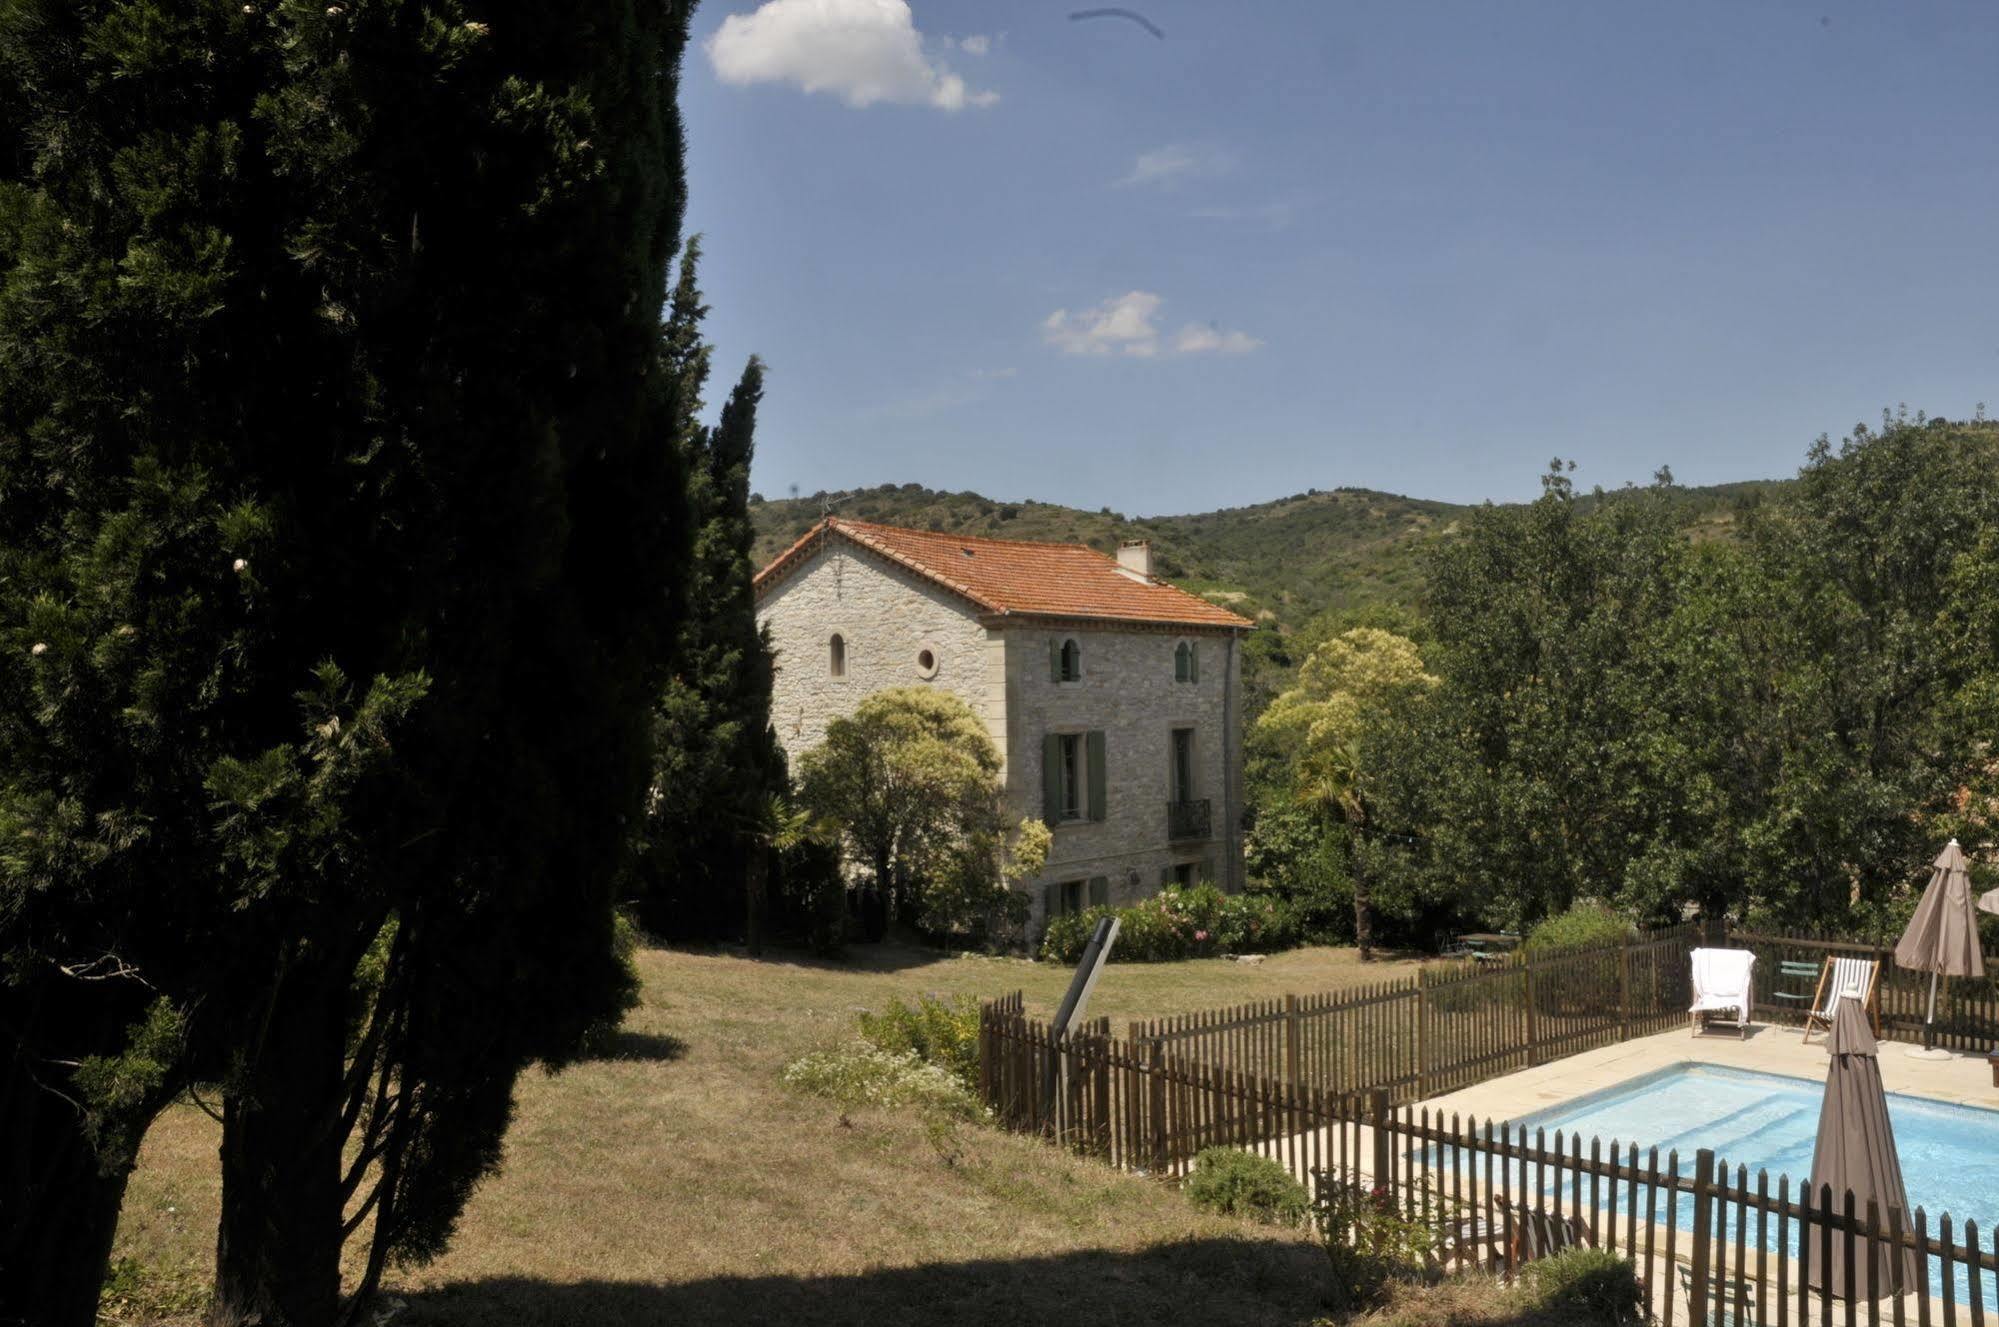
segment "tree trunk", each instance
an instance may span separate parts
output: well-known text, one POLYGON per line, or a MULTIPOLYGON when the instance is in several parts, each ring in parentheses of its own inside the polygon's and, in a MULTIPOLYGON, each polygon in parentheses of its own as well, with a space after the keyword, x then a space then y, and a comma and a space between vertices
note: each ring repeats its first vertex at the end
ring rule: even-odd
POLYGON ((343 1138, 338 1126, 343 1066, 345 983, 328 980, 326 973, 294 971, 280 984, 265 1043, 226 1099, 221 1153, 222 1203, 217 1245, 215 1302, 208 1321, 214 1327, 329 1327, 339 1314, 343 1208, 341 1191, 343 1138))
POLYGON ((7 1160, 4 1179, 0 1179, 0 1212, 6 1219, 0 1230, 0 1322, 46 1324, 52 1327, 91 1327, 96 1322, 99 1299, 131 1167, 129 1162, 114 1164, 106 1174, 73 1106, 15 1072, 4 1086, 7 1160))
POLYGON ((765 920, 767 908, 768 861, 769 845, 760 838, 750 842, 745 864, 745 887, 746 909, 745 926, 746 946, 750 957, 761 957, 763 952, 765 920))
POLYGON ((1371 962, 1373 957, 1371 892, 1359 859, 1358 843, 1350 854, 1352 878, 1357 949, 1360 962, 1371 962))

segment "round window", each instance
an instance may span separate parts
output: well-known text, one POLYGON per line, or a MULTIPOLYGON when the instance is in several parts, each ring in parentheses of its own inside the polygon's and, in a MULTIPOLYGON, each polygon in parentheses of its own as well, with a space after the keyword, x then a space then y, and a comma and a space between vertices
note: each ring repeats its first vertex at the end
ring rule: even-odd
POLYGON ((938 664, 934 650, 928 647, 920 648, 916 657, 916 664, 919 675, 927 679, 935 676, 938 670, 938 664))

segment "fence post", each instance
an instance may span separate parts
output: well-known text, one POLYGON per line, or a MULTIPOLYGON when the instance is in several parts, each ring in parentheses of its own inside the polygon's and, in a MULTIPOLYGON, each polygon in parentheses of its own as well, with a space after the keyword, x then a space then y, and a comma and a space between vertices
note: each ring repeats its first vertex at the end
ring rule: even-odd
POLYGON ((1622 942, 1620 949, 1619 998, 1622 1025, 1621 1040, 1630 1040, 1632 1019, 1630 981, 1631 971, 1631 952, 1630 939, 1627 932, 1622 942))
POLYGON ((1167 1093, 1163 1073, 1163 1058, 1160 1041, 1155 1038, 1146 1042, 1147 1051, 1146 1058, 1150 1122, 1152 1166, 1153 1174, 1163 1176, 1168 1170, 1168 1143, 1166 1113, 1167 1093))
POLYGON ((1535 1006, 1533 984, 1533 960, 1529 957, 1524 957, 1521 962, 1523 982, 1525 1013, 1525 1035, 1528 1063, 1531 1067, 1541 1063, 1535 1025, 1535 1006))
POLYGON ((1285 1078, 1288 1083, 1295 1085, 1299 1083, 1299 1067, 1301 1034, 1296 994, 1286 994, 1285 999, 1285 1078))
POLYGON ((1416 1002, 1416 1036, 1417 1096, 1419 1100, 1428 1098, 1428 1045, 1426 1027, 1426 1006, 1423 970, 1419 969, 1417 973, 1416 1002))
POLYGON ((1712 1232, 1712 1188, 1715 1169, 1715 1154, 1710 1148, 1697 1151, 1693 1184, 1694 1222, 1691 1243, 1691 1264, 1689 1302, 1690 1322, 1703 1325, 1708 1321, 1707 1304, 1709 1298, 1712 1232))
POLYGON ((1375 1088, 1368 1093, 1368 1111, 1372 1135, 1372 1188, 1386 1188, 1393 1179, 1392 1142, 1390 1128, 1390 1098, 1387 1089, 1375 1088))

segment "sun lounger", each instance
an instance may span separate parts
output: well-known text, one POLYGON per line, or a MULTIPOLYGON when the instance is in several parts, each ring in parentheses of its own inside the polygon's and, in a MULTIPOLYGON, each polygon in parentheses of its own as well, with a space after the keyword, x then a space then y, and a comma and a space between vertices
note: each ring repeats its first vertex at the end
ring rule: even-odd
POLYGON ((1691 957, 1694 1000, 1689 1009, 1692 1032, 1697 1034, 1705 1029, 1710 1014, 1733 1011, 1738 1034, 1745 1037, 1753 1002, 1753 971, 1756 956, 1748 950, 1709 948, 1694 948, 1691 957))

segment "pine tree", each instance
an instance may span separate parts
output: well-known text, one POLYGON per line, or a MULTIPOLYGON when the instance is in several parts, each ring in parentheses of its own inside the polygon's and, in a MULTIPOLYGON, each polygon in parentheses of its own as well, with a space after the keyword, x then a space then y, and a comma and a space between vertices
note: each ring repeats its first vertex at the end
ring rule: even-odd
POLYGON ((187 4, 158 0, 0 0, 0 1018, 12 1040, 0 1092, 0 1314, 88 1324, 131 1162, 148 1120, 192 1078, 222 1081, 224 1127, 216 1318, 317 1326, 338 1316, 342 1242, 367 1241, 365 1292, 389 1258, 419 1259, 440 1250, 470 1189, 496 1161, 516 1075, 531 1062, 559 1065, 633 994, 613 949, 613 909, 650 770, 649 716, 665 682, 687 550, 680 439, 684 382, 664 371, 658 310, 683 208, 675 79, 689 6, 646 0, 365 0, 187 4))
MULTIPOLYGON (((762 396, 763 366, 753 356, 712 429, 696 428, 689 417, 677 431, 687 438, 688 508, 695 533, 687 606, 674 652, 674 669, 654 717, 655 768, 644 843, 641 912, 648 929, 666 936, 707 939, 742 932, 753 950, 760 950, 768 865, 763 830, 769 796, 782 788, 781 757, 769 725, 773 658, 755 614, 752 551, 755 535, 748 504, 756 412, 762 396)), ((673 299, 665 337, 669 362, 683 384, 682 401, 695 409, 708 369, 709 348, 699 340, 698 246, 690 240, 673 299)))

